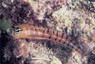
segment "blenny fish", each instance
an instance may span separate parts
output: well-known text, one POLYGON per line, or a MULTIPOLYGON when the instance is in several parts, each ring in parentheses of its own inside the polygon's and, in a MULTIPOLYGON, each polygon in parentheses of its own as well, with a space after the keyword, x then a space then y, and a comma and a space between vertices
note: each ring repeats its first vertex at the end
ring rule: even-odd
POLYGON ((72 46, 70 47, 74 49, 74 50, 79 52, 80 54, 81 52, 81 50, 79 49, 80 48, 75 45, 76 41, 73 40, 72 37, 69 36, 65 33, 60 32, 56 30, 50 29, 52 28, 47 28, 36 26, 29 24, 21 24, 19 25, 18 25, 8 30, 9 33, 16 39, 38 39, 49 40, 54 41, 54 43, 55 45, 60 44, 64 44, 62 45, 66 44, 68 46, 72 46))

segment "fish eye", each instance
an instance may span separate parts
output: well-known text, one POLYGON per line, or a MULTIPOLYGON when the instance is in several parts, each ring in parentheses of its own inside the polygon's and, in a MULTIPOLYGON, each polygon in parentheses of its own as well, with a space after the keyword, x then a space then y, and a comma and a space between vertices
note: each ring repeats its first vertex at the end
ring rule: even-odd
POLYGON ((19 34, 20 31, 22 31, 22 29, 18 27, 15 28, 15 33, 18 34, 19 34))
POLYGON ((18 34, 19 34, 20 31, 19 30, 15 30, 15 33, 18 34))
POLYGON ((18 27, 13 27, 14 32, 17 34, 19 34, 20 31, 22 31, 22 29, 18 27))

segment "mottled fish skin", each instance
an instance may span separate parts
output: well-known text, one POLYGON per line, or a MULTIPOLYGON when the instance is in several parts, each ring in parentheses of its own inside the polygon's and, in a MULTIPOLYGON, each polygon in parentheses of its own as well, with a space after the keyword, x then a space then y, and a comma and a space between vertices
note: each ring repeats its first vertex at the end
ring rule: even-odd
POLYGON ((38 27, 40 26, 34 26, 30 24, 20 24, 22 25, 18 25, 14 27, 19 29, 14 30, 16 29, 13 29, 14 32, 13 32, 12 36, 17 39, 19 39, 23 38, 21 39, 25 38, 38 39, 45 39, 54 41, 54 44, 57 44, 55 45, 60 44, 66 44, 66 46, 69 46, 80 53, 81 53, 81 51, 75 44, 76 42, 72 39, 73 38, 64 33, 60 32, 59 31, 48 28, 38 27), (17 33, 16 34, 16 32, 17 32, 17 33))

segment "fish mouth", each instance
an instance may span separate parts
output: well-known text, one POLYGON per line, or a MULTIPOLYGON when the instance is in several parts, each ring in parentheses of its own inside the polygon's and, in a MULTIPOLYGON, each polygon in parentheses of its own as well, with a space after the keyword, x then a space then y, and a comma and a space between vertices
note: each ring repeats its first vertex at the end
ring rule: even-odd
POLYGON ((14 36, 15 32, 12 28, 8 28, 10 29, 7 29, 7 34, 12 36, 13 34, 14 36))

